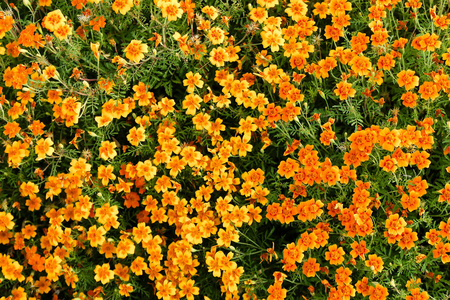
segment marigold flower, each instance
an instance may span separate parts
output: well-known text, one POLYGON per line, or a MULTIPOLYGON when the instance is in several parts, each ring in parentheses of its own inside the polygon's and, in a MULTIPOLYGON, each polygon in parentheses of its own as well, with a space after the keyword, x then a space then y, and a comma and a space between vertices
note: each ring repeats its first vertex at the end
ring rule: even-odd
POLYGON ((358 293, 362 294, 364 297, 369 295, 370 294, 370 290, 371 286, 368 285, 368 279, 367 277, 363 277, 361 281, 360 279, 355 285, 356 288, 358 293))
POLYGON ((415 72, 411 70, 407 69, 409 70, 403 70, 397 74, 398 80, 397 78, 397 82, 401 88, 402 87, 404 86, 407 91, 419 85, 419 78, 418 76, 414 76, 415 72))
POLYGON ((417 165, 418 169, 420 170, 424 168, 428 168, 432 162, 427 158, 430 157, 430 154, 424 151, 416 151, 411 154, 411 158, 410 161, 411 165, 417 165))
POLYGON ((291 0, 288 5, 288 8, 284 9, 288 16, 290 16, 294 21, 298 22, 302 16, 305 16, 308 10, 308 7, 306 3, 302 0, 291 0))
POLYGON ((372 64, 370 61, 370 59, 364 56, 355 56, 349 63, 349 64, 354 72, 361 76, 365 76, 369 74, 369 70, 372 66, 372 64))
POLYGON ((134 146, 138 146, 139 142, 143 142, 145 139, 145 129, 141 126, 138 128, 134 127, 130 129, 129 133, 127 136, 127 140, 134 146))
POLYGON ((412 231, 412 229, 410 228, 405 228, 405 230, 401 235, 401 237, 399 241, 399 245, 401 249, 408 248, 406 249, 410 249, 415 246, 414 241, 416 241, 418 240, 417 233, 412 231))
POLYGON ((57 27, 56 28, 54 32, 53 32, 56 37, 60 40, 62 40, 67 39, 71 34, 72 36, 72 27, 67 24, 62 24, 57 27))
POLYGON ((325 259, 331 263, 329 264, 337 265, 341 264, 344 260, 344 257, 345 253, 342 247, 340 247, 338 248, 336 244, 334 244, 328 247, 328 249, 330 251, 325 252, 325 259))
POLYGON ((104 165, 100 165, 98 169, 98 179, 101 179, 102 184, 105 186, 108 184, 109 180, 114 180, 116 179, 116 175, 113 174, 114 168, 112 165, 109 165, 105 167, 104 165))
POLYGON ((345 81, 342 81, 338 83, 336 87, 337 87, 334 91, 334 92, 338 97, 339 95, 340 100, 347 100, 349 96, 350 97, 354 97, 356 93, 356 89, 352 89, 352 84, 345 81))
POLYGON ((99 245, 101 246, 105 240, 104 234, 105 236, 106 231, 103 226, 100 226, 98 229, 96 225, 94 225, 90 227, 87 233, 87 237, 90 242, 91 247, 96 247, 99 245))
POLYGON ((0 231, 12 230, 15 224, 12 220, 15 218, 10 213, 0 212, 0 231))
POLYGON ((313 14, 315 15, 319 15, 320 19, 324 19, 326 18, 328 14, 330 14, 328 7, 328 3, 324 1, 319 3, 319 2, 314 4, 315 9, 313 10, 313 14))
POLYGON ((417 103, 418 95, 415 93, 411 92, 407 92, 403 94, 402 93, 401 100, 403 100, 402 104, 406 106, 407 107, 413 108, 416 107, 417 103))
POLYGON ((123 16, 124 15, 133 7, 133 1, 131 0, 115 0, 112 6, 112 8, 115 12, 116 14, 120 12, 123 16))
POLYGON ((128 46, 124 49, 127 58, 135 63, 139 63, 144 57, 144 53, 148 53, 148 45, 143 43, 139 40, 132 40, 128 46))
POLYGON ((439 91, 436 84, 433 82, 427 82, 429 81, 425 82, 419 87, 419 93, 423 99, 428 100, 428 99, 435 100, 439 95, 439 91))
POLYGON ((374 273, 375 274, 376 274, 382 271, 384 263, 381 257, 379 257, 375 254, 368 256, 368 260, 365 261, 366 266, 370 267, 374 273))
POLYGON ((341 28, 334 26, 326 25, 325 29, 325 33, 324 35, 327 39, 331 39, 330 38, 335 42, 336 42, 340 39, 339 38, 344 36, 344 30, 341 28))
POLYGON ((391 158, 391 157, 392 156, 388 155, 381 160, 379 166, 385 171, 394 173, 397 169, 397 165, 396 167, 397 162, 396 159, 391 158))
POLYGON ((369 291, 369 300, 385 300, 389 294, 387 288, 386 288, 379 284, 375 284, 377 285, 374 287, 370 286, 369 291))
POLYGON ((166 2, 160 1, 159 2, 163 17, 168 19, 168 21, 175 21, 183 16, 183 11, 181 7, 179 2, 174 0, 175 1, 170 1, 166 2))
POLYGON ((303 263, 302 271, 304 275, 305 275, 308 277, 314 277, 317 271, 318 272, 320 269, 320 264, 317 263, 315 258, 311 258, 310 256, 307 261, 303 263))
POLYGON ((261 34, 263 46, 265 48, 271 47, 271 52, 275 52, 279 51, 279 47, 284 45, 285 40, 282 36, 282 31, 277 29, 273 29, 275 30, 266 31, 262 31, 261 34))
POLYGON ((51 156, 53 153, 55 148, 51 147, 53 145, 53 141, 49 138, 46 138, 45 140, 42 138, 36 142, 35 151, 35 152, 37 155, 37 156, 36 160, 40 160, 45 158, 47 156, 51 156))
POLYGON ((103 264, 102 266, 98 265, 96 266, 94 271, 96 275, 95 275, 94 279, 97 281, 101 281, 103 283, 101 284, 106 284, 114 278, 114 272, 110 269, 110 265, 108 264, 103 264))
POLYGON ((350 253, 353 258, 359 257, 363 260, 365 260, 365 259, 364 255, 370 252, 370 250, 366 248, 366 243, 365 241, 361 241, 358 245, 358 242, 355 241, 351 244, 352 250, 350 253))

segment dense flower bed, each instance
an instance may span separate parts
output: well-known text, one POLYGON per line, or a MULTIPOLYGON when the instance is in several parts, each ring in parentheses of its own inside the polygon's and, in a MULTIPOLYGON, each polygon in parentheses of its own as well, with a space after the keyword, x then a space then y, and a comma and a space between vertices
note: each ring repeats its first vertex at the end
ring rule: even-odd
POLYGON ((0 3, 0 252, 0 299, 236 299, 254 300, 309 299, 448 299, 450 248, 450 123, 449 116, 450 17, 448 1, 344 0, 307 1, 303 0, 212 1, 142 0, 25 0, 0 3))

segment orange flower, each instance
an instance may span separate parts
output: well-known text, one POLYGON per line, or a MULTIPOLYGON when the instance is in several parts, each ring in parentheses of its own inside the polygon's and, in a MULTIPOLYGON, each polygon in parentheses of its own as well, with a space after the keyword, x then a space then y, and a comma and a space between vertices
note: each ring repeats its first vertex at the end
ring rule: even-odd
POLYGON ((99 245, 101 246, 105 240, 105 238, 104 236, 106 232, 106 230, 101 225, 97 230, 97 226, 95 225, 94 225, 90 227, 87 233, 87 237, 90 242, 91 247, 96 247, 99 245))
POLYGON ((368 260, 365 262, 366 266, 370 267, 374 273, 375 274, 376 274, 382 271, 384 263, 381 257, 379 257, 375 254, 368 256, 368 260))
POLYGON ((402 94, 401 99, 402 100, 404 101, 401 103, 407 107, 413 108, 416 107, 417 103, 418 95, 414 93, 410 92, 409 92, 402 94))
POLYGON ((330 14, 328 7, 328 3, 326 2, 322 2, 320 3, 318 2, 314 4, 315 9, 313 10, 313 14, 315 15, 319 15, 320 20, 321 19, 325 19, 326 18, 328 14, 330 14))
POLYGON ((401 202, 402 206, 404 209, 408 209, 409 211, 413 211, 419 208, 420 204, 420 200, 417 192, 411 191, 409 197, 406 193, 402 195, 401 202))
POLYGON ((338 248, 336 244, 334 244, 328 247, 328 249, 330 251, 325 252, 325 259, 328 261, 330 261, 330 264, 337 265, 341 264, 344 260, 344 257, 345 253, 342 247, 340 247, 338 248))
POLYGON ((350 97, 354 97, 356 93, 356 89, 352 89, 352 84, 345 81, 341 81, 336 87, 338 88, 334 90, 334 92, 338 97, 339 95, 340 100, 347 100, 349 96, 350 97))
POLYGON ((300 263, 302 260, 304 256, 299 246, 294 243, 289 243, 283 251, 283 257, 284 261, 291 264, 300 263))
POLYGON ((42 130, 45 126, 45 124, 38 120, 34 120, 31 125, 30 124, 28 128, 33 132, 31 133, 35 136, 41 135, 45 132, 42 130))
POLYGON ((327 168, 321 172, 321 177, 323 182, 326 183, 331 186, 335 185, 339 180, 340 182, 340 171, 338 167, 337 166, 333 166, 329 168, 327 168))
POLYGON ((8 165, 13 167, 14 168, 18 167, 18 165, 23 161, 21 160, 29 155, 29 151, 27 150, 29 146, 29 144, 25 143, 20 142, 22 141, 14 141, 12 145, 6 145, 5 151, 3 152, 8 154, 8 165))
POLYGON ((377 66, 379 69, 388 70, 395 66, 395 61, 393 55, 389 54, 384 55, 386 56, 380 56, 378 60, 377 66))
POLYGON ((333 26, 328 25, 327 24, 325 28, 325 32, 324 36, 328 39, 330 39, 330 38, 335 42, 336 42, 340 39, 339 38, 344 36, 344 30, 341 28, 333 26))
POLYGON ((447 201, 449 204, 450 202, 450 184, 448 183, 447 183, 444 188, 437 192, 441 194, 439 197, 438 202, 442 202, 447 201))
POLYGON ((15 224, 12 220, 15 218, 10 213, 0 212, 0 231, 12 230, 15 224))
POLYGON ((134 146, 138 146, 139 142, 143 142, 145 139, 145 130, 141 125, 137 130, 136 127, 131 128, 128 135, 127 136, 127 140, 134 146))
POLYGON ((434 33, 431 34, 427 33, 423 35, 415 38, 411 43, 411 44, 415 49, 423 51, 435 51, 436 48, 440 48, 442 42, 439 41, 439 36, 434 33))
POLYGON ((418 240, 417 233, 412 231, 412 229, 410 228, 406 228, 404 232, 402 233, 401 238, 399 242, 399 245, 401 249, 407 248, 408 250, 415 246, 414 241, 416 241, 418 240))
POLYGON ((162 16, 165 18, 167 17, 168 21, 175 21, 183 16, 183 11, 179 2, 177 1, 168 1, 170 2, 162 1, 158 1, 159 7, 160 7, 162 12, 162 16))
POLYGON ((117 154, 116 150, 115 152, 116 144, 115 142, 104 141, 101 144, 100 148, 99 146, 99 156, 104 160, 113 159, 117 154))
POLYGON ((211 63, 212 64, 217 67, 223 67, 225 62, 228 61, 228 55, 225 49, 221 47, 217 47, 219 48, 214 48, 210 51, 210 55, 209 60, 211 63))
POLYGON ((429 298, 429 296, 427 292, 425 291, 421 292, 419 288, 415 288, 410 290, 411 294, 411 296, 407 295, 405 299, 408 300, 428 300, 429 298))
POLYGON ((275 52, 279 51, 279 47, 284 45, 285 41, 282 37, 282 31, 277 29, 273 29, 273 30, 266 31, 262 31, 261 34, 263 47, 266 48, 271 47, 271 52, 275 52))
POLYGON ((360 279, 355 285, 356 288, 358 293, 361 293, 364 297, 369 295, 370 294, 370 290, 371 286, 368 285, 368 279, 367 277, 363 277, 361 281, 360 279))
POLYGON ((126 258, 128 254, 132 255, 135 251, 135 246, 133 242, 130 239, 126 238, 125 238, 118 243, 116 249, 118 259, 119 258, 126 258))
POLYGON ((389 234, 394 235, 398 235, 403 233, 407 224, 403 217, 399 217, 399 215, 397 214, 393 214, 388 217, 390 218, 386 220, 386 224, 385 225, 388 230, 389 234))
POLYGON ((226 37, 226 32, 218 27, 212 27, 208 32, 208 37, 212 44, 215 45, 223 43, 226 37))
POLYGON ((335 279, 336 282, 338 286, 342 286, 347 285, 351 283, 351 279, 350 275, 352 274, 352 271, 348 268, 341 267, 336 270, 335 279))
POLYGON ((204 81, 200 80, 202 79, 202 76, 198 73, 193 74, 192 72, 188 72, 186 75, 186 78, 188 79, 183 80, 183 84, 184 86, 188 86, 187 88, 187 92, 189 93, 193 93, 196 85, 198 88, 202 88, 204 84, 204 81))
POLYGON ((310 256, 307 261, 303 263, 302 271, 304 275, 305 275, 308 277, 314 277, 317 271, 318 272, 320 269, 320 264, 317 263, 315 258, 311 258, 310 256))
POLYGON ((368 58, 364 56, 355 56, 349 63, 353 71, 357 73, 358 75, 363 76, 369 75, 369 69, 371 69, 372 65, 369 58, 368 58))
POLYGON ((128 284, 120 284, 119 287, 119 294, 123 296, 129 297, 131 292, 133 292, 134 289, 132 285, 128 284))
POLYGON ((446 243, 440 242, 434 247, 436 248, 432 251, 433 253, 433 258, 439 258, 439 256, 444 264, 450 262, 450 255, 446 254, 449 252, 450 252, 450 243, 446 243))
POLYGON ((416 151, 411 154, 411 158, 410 161, 411 165, 417 165, 418 169, 420 170, 424 168, 428 168, 432 162, 427 158, 431 155, 425 151, 416 151))
POLYGON ((257 7, 252 9, 249 13, 249 17, 253 22, 257 22, 261 24, 268 18, 268 14, 267 10, 263 7, 259 7, 259 6, 257 7))
POLYGON ((143 257, 137 256, 131 264, 130 268, 132 272, 139 276, 143 274, 143 271, 146 271, 148 268, 147 264, 144 259, 143 257))
POLYGON ((398 162, 389 155, 387 155, 381 160, 379 166, 385 171, 394 173, 397 169, 396 163, 398 162))
POLYGON ((126 57, 131 61, 138 63, 145 57, 143 53, 148 53, 148 46, 147 44, 143 44, 142 41, 138 40, 132 40, 128 46, 124 49, 124 52, 126 52, 126 57))
POLYGON ((59 40, 63 40, 68 38, 71 34, 72 36, 72 27, 67 24, 62 24, 57 27, 53 33, 59 40))
POLYGON ((398 167, 405 167, 409 165, 410 155, 410 153, 405 153, 400 149, 402 148, 397 148, 391 157, 395 160, 398 167))
POLYGON ((351 42, 351 46, 352 50, 358 54, 366 50, 367 49, 367 45, 369 42, 369 37, 366 36, 366 34, 360 32, 359 31, 357 35, 352 37, 351 42))
POLYGON ((381 46, 387 43, 387 39, 389 36, 388 32, 384 29, 385 30, 376 30, 374 33, 371 37, 372 44, 374 47, 379 46, 381 46))
POLYGON ((115 11, 116 15, 119 11, 122 15, 125 15, 133 6, 133 1, 131 0, 115 0, 112 6, 112 9, 115 11))
POLYGON ((201 130, 205 129, 208 130, 211 126, 210 122, 209 120, 211 116, 209 114, 201 112, 201 113, 196 114, 192 119, 193 123, 196 127, 196 130, 201 130))
POLYGON ((370 250, 366 248, 366 243, 365 241, 361 241, 359 245, 358 242, 355 241, 351 244, 352 250, 350 253, 353 258, 355 258, 359 256, 362 260, 365 260, 364 255, 370 252, 370 250))
POLYGON ((375 287, 370 286, 369 291, 369 300, 385 300, 389 294, 387 288, 384 287, 377 283, 375 287))
POLYGON ((419 92, 422 98, 426 100, 430 99, 432 100, 436 99, 439 95, 439 93, 437 85, 433 82, 427 82, 429 81, 425 82, 419 87, 419 92))
POLYGON ((293 177, 299 168, 299 166, 298 162, 290 158, 289 158, 285 161, 281 161, 280 166, 279 164, 277 173, 287 178, 293 177))
POLYGON ((401 141, 399 137, 399 131, 395 129, 391 131, 390 129, 386 127, 381 130, 378 134, 378 138, 379 142, 383 149, 387 150, 391 152, 394 151, 395 147, 399 147, 401 141))
POLYGON ((419 85, 419 78, 418 76, 414 76, 415 72, 411 70, 407 69, 409 70, 403 70, 397 74, 398 80, 397 78, 397 82, 401 88, 402 87, 404 86, 407 91, 419 85))
POLYGON ((94 279, 97 281, 101 281, 103 283, 101 284, 106 284, 114 278, 114 273, 110 268, 109 262, 108 264, 103 264, 102 266, 98 265, 96 266, 94 271, 96 275, 95 275, 94 279))
POLYGON ((441 241, 441 238, 439 236, 440 233, 436 229, 432 229, 425 234, 425 235, 428 240, 428 243, 431 245, 435 245, 441 241))
POLYGON ((285 11, 289 17, 290 17, 296 22, 298 22, 302 16, 306 16, 307 10, 308 12, 308 8, 307 4, 302 1, 290 1, 288 5, 288 8, 285 9, 285 11))
POLYGON ((18 123, 14 121, 15 122, 11 122, 13 123, 7 122, 8 123, 4 126, 4 130, 3 134, 9 137, 9 138, 13 138, 15 135, 19 133, 21 129, 18 123))
POLYGON ((346 11, 351 11, 352 9, 352 4, 349 2, 345 0, 331 0, 329 3, 329 9, 330 13, 334 16, 345 14, 346 11))
POLYGON ((108 184, 109 180, 114 180, 116 179, 116 175, 113 174, 114 168, 112 165, 109 165, 105 167, 104 165, 100 165, 98 169, 98 179, 102 179, 102 183, 105 187, 108 184))
POLYGON ((25 204, 28 208, 29 211, 39 210, 41 206, 41 202, 42 200, 38 197, 34 196, 30 196, 30 199, 27 199, 25 204))

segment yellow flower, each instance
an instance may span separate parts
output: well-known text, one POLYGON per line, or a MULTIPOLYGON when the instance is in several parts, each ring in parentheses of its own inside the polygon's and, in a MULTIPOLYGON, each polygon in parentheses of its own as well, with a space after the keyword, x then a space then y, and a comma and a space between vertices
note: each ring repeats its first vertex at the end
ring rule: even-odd
POLYGON ((142 44, 142 41, 138 40, 132 40, 129 45, 125 48, 124 52, 126 52, 126 56, 129 60, 134 62, 137 63, 144 58, 144 53, 148 53, 148 45, 146 44, 142 44))
POLYGON ((99 60, 99 49, 100 43, 98 42, 96 43, 91 43, 90 46, 93 53, 97 60, 99 60))
POLYGON ((275 52, 279 51, 279 46, 283 46, 285 41, 282 37, 282 31, 277 29, 273 29, 275 30, 266 31, 262 31, 261 34, 263 46, 265 48, 271 47, 271 52, 275 52))
POLYGON ((103 285, 107 283, 114 278, 114 273, 110 268, 109 264, 104 264, 101 266, 97 265, 94 271, 96 274, 94 278, 97 281, 101 281, 103 285))
POLYGON ((168 21, 176 21, 177 19, 182 17, 183 11, 180 6, 180 5, 176 0, 168 2, 164 2, 161 6, 162 14, 164 18, 168 17, 168 21))
POLYGON ((133 7, 133 1, 131 0, 115 0, 112 6, 112 9, 117 13, 120 11, 121 14, 124 15, 133 7))
POLYGON ((35 151, 38 157, 36 159, 37 161, 40 160, 44 159, 47 156, 51 156, 53 153, 55 148, 51 147, 53 145, 53 141, 49 138, 46 138, 45 140, 42 138, 36 142, 35 151))

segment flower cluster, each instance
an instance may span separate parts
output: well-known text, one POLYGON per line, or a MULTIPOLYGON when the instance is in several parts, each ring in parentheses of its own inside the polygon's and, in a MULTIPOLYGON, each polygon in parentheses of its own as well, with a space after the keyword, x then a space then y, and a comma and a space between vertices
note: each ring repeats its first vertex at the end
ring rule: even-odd
POLYGON ((4 4, 0 11, 0 226, 0 300, 51 299, 198 299, 358 299, 383 300, 394 297, 405 299, 444 299, 450 274, 446 265, 450 260, 450 181, 450 117, 450 95, 448 30, 450 17, 446 3, 426 3, 419 0, 325 1, 288 0, 227 1, 208 5, 190 0, 119 0, 25 1, 4 4))

